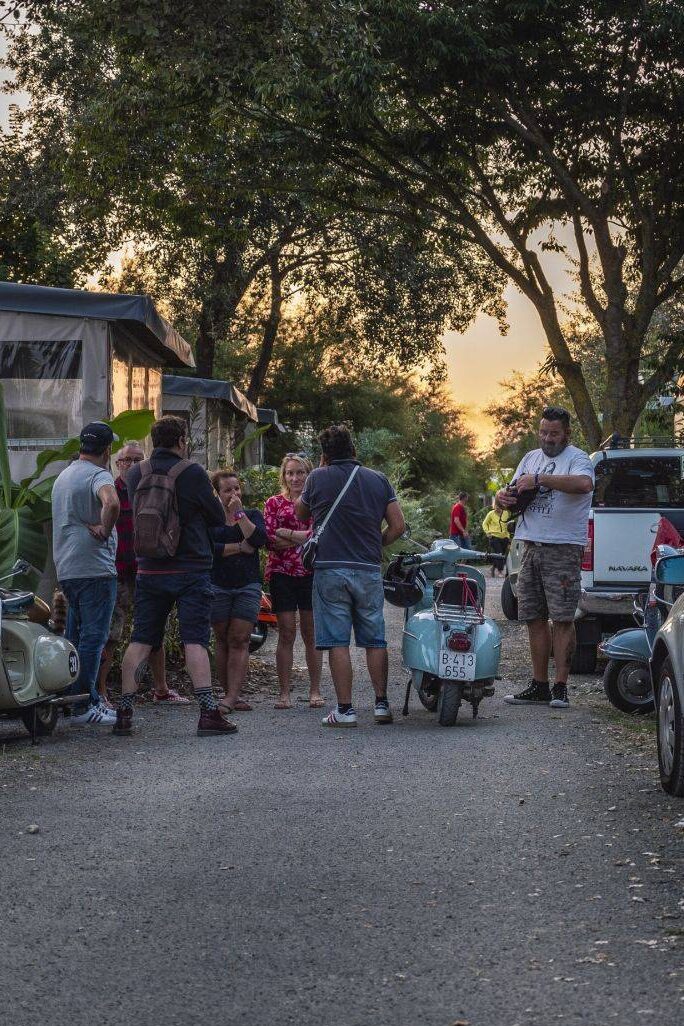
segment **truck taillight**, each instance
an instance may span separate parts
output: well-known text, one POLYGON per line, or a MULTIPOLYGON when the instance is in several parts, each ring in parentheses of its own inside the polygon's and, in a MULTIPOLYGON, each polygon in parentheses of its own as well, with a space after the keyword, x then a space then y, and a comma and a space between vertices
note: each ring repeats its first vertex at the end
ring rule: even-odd
POLYGON ((588 526, 588 535, 584 550, 581 567, 582 570, 587 571, 593 571, 594 565, 594 521, 589 519, 588 526))

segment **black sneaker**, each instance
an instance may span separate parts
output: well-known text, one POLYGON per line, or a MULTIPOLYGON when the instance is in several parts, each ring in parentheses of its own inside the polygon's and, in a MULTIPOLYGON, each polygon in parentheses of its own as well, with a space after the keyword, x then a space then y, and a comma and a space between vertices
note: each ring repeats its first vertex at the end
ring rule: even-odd
POLYGON ((504 701, 510 704, 541 704, 548 705, 552 697, 550 688, 548 682, 540 682, 533 679, 523 691, 517 694, 512 694, 504 696, 504 701))
POLYGON ((553 708, 568 708, 570 704, 566 685, 556 683, 553 687, 551 700, 549 704, 553 708))

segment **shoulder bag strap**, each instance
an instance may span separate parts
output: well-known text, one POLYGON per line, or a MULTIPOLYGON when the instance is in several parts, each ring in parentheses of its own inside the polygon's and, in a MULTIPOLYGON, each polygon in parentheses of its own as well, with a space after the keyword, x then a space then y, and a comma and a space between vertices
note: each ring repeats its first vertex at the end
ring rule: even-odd
POLYGON ((320 538, 327 524, 335 510, 338 506, 346 493, 359 469, 359 465, 354 467, 354 468, 341 491, 340 492, 332 505, 320 527, 315 534, 316 539, 320 538))

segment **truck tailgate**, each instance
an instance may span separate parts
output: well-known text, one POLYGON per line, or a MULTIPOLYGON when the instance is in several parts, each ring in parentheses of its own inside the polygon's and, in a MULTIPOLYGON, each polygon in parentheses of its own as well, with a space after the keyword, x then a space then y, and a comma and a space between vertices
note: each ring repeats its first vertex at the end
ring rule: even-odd
POLYGON ((650 580, 651 572, 650 555, 661 515, 668 517, 669 510, 624 510, 595 508, 594 513, 594 586, 647 584, 650 580))

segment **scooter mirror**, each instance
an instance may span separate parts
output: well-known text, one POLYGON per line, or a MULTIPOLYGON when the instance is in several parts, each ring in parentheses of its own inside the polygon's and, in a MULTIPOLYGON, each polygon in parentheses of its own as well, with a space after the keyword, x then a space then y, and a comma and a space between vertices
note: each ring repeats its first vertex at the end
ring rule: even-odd
POLYGON ((406 522, 404 530, 401 537, 405 539, 410 539, 412 535, 412 531, 410 525, 406 522))

